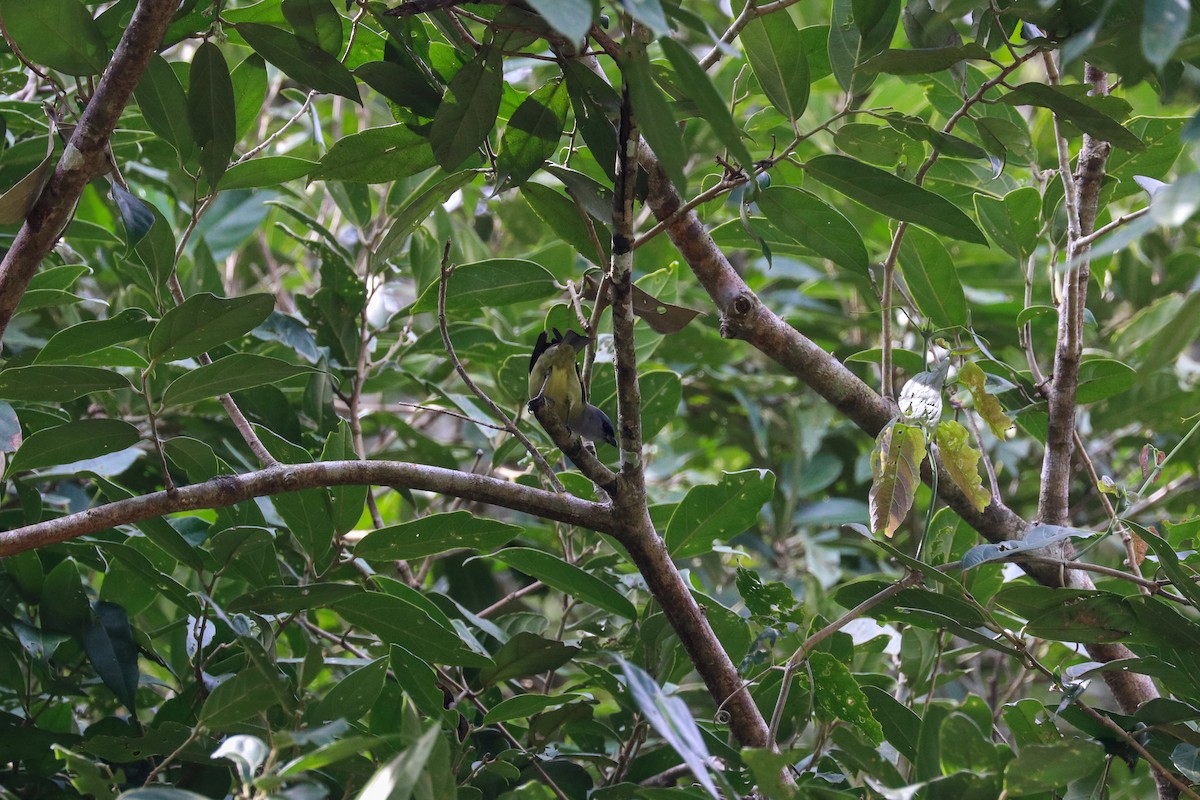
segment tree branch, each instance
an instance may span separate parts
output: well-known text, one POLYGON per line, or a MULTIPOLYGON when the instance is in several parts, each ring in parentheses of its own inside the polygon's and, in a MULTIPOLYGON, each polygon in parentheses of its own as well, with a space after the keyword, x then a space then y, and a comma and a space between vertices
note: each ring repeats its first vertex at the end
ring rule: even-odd
POLYGON ((198 484, 117 501, 44 522, 0 532, 0 557, 6 556, 151 518, 178 512, 220 508, 256 497, 268 496, 305 489, 349 485, 376 485, 436 492, 519 511, 621 537, 608 506, 561 493, 549 492, 486 476, 398 461, 332 461, 293 465, 282 465, 240 475, 223 475, 198 484))
POLYGON ((168 24, 178 4, 172 0, 140 0, 96 90, 79 120, 52 177, 31 210, 0 265, 0 341, 40 263, 54 246, 66 226, 87 183, 107 169, 105 150, 121 115, 153 54, 161 42, 168 24))

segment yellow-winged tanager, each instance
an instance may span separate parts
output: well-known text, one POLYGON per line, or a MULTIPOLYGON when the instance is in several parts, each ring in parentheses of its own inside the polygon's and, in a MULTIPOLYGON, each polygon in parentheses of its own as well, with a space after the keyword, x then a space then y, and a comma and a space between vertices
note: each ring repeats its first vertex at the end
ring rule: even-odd
POLYGON ((544 330, 539 336, 531 357, 528 386, 531 411, 548 402, 554 406, 556 412, 573 433, 595 442, 602 441, 617 447, 613 424, 608 416, 599 408, 587 402, 586 390, 583 385, 577 360, 578 354, 592 339, 569 329, 564 336, 556 327, 550 339, 544 330))

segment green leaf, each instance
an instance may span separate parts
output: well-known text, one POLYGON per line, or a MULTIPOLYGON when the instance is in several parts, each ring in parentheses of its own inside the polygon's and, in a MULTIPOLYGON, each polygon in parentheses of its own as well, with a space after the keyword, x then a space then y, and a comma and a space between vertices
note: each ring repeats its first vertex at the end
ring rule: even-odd
POLYGON ((526 631, 520 631, 507 641, 494 656, 495 665, 479 671, 479 681, 487 687, 507 681, 555 670, 567 663, 581 652, 580 648, 566 645, 561 642, 547 639, 526 631))
POLYGON ((1033 744, 1021 746, 1019 754, 1005 766, 1005 791, 1014 797, 1060 791, 1074 781, 1084 777, 1101 767, 1104 759, 1104 749, 1099 743, 1073 737, 1053 744, 1033 744))
POLYGON ((439 624, 424 610, 397 597, 380 592, 363 592, 334 604, 333 609, 351 624, 373 633, 388 643, 398 644, 410 652, 418 653, 433 662, 458 666, 485 667, 492 663, 490 658, 467 649, 456 633, 439 624))
POLYGON ((1196 583, 1194 569, 1184 567, 1178 554, 1168 541, 1160 536, 1152 529, 1141 526, 1128 520, 1123 520, 1157 557, 1159 567, 1182 596, 1186 598, 1195 608, 1200 608, 1200 587, 1196 583))
POLYGON ((63 402, 94 393, 131 388, 128 380, 118 373, 108 370, 90 367, 50 365, 35 365, 24 367, 14 367, 0 371, 0 396, 10 401, 63 402))
POLYGON ((586 219, 572 200, 553 188, 534 182, 527 182, 520 189, 520 196, 555 235, 591 261, 602 258, 606 264, 611 254, 611 237, 605 229, 594 222, 590 231, 586 219), (592 237, 594 230, 604 255, 597 253, 592 237))
POLYGON ((74 635, 82 634, 92 623, 92 612, 82 584, 77 564, 74 559, 68 558, 61 561, 44 578, 40 608, 40 620, 42 628, 51 631, 74 635))
POLYGON ((1091 358, 1083 361, 1079 369, 1079 380, 1077 388, 1076 402, 1080 404, 1098 402, 1130 389, 1136 382, 1137 374, 1134 370, 1122 362, 1111 359, 1099 358, 1091 358))
POLYGON ((258 669, 244 669, 225 680, 208 695, 200 712, 200 722, 211 730, 221 730, 277 705, 277 697, 271 685, 272 679, 282 684, 287 681, 281 673, 271 679, 258 669))
POLYGON ((97 457, 132 446, 140 440, 140 434, 137 428, 123 421, 111 419, 83 419, 52 428, 43 428, 27 438, 11 459, 7 474, 60 465, 97 457))
POLYGON ((296 376, 317 371, 313 367, 292 364, 282 360, 250 353, 235 353, 186 373, 168 386, 162 397, 163 405, 178 406, 258 386, 277 383, 296 376))
POLYGON ((260 119, 260 115, 267 91, 266 64, 258 54, 251 54, 232 70, 231 79, 234 90, 236 114, 235 140, 241 140, 260 119))
POLYGON ((72 76, 89 76, 101 73, 108 63, 109 52, 98 26, 83 4, 77 0, 49 0, 34 2, 23 0, 0 0, 0 14, 3 18, 7 33, 17 44, 27 59, 72 76))
POLYGON ((753 18, 741 32, 740 38, 748 60, 758 81, 771 104, 794 124, 801 118, 809 101, 811 78, 803 40, 788 14, 768 14, 753 18))
POLYGON ((549 553, 528 548, 507 548, 489 556, 541 581, 547 585, 608 612, 631 620, 637 618, 637 611, 632 602, 617 590, 592 574, 549 553))
POLYGON ((415 742, 374 774, 369 780, 357 796, 357 800, 408 800, 425 771, 435 745, 441 738, 440 725, 435 723, 415 742))
POLYGON ((521 186, 556 152, 566 121, 569 98, 564 81, 559 77, 541 86, 525 99, 512 115, 501 139, 496 165, 498 186, 500 190, 521 186))
MULTIPOLYGON (((744 141, 742 132, 735 123, 727 101, 719 94, 708 74, 684 45, 671 38, 663 38, 660 44, 679 80, 681 87, 696 105, 702 117, 713 129, 718 138, 748 175, 752 172, 754 162, 744 141)), ((761 22, 764 18, 760 18, 754 22, 761 22)))
POLYGON ((406 124, 397 124, 369 129, 338 139, 309 175, 312 180, 341 181, 370 183, 389 182, 412 176, 435 165, 434 154, 427 139, 412 131, 406 124))
POLYGON ((447 172, 456 170, 477 151, 494 128, 503 89, 501 53, 491 47, 486 47, 455 74, 434 117, 429 136, 436 162, 447 172))
POLYGON ((386 678, 389 659, 383 656, 355 670, 339 680, 319 702, 314 713, 317 720, 326 721, 337 719, 344 719, 351 722, 357 721, 368 712, 378 699, 383 689, 386 678))
POLYGON ((663 9, 659 0, 623 0, 623 5, 626 11, 635 19, 643 24, 652 31, 655 35, 660 37, 669 35, 671 31, 663 9))
POLYGON ((812 672, 814 695, 814 710, 818 719, 827 723, 838 721, 848 722, 858 728, 877 746, 884 742, 883 731, 879 723, 872 715, 868 701, 848 667, 830 653, 814 652, 809 657, 812 672))
POLYGON ((957 381, 968 389, 972 396, 976 412, 983 418, 997 438, 1004 439, 1008 437, 1014 423, 1007 415, 996 398, 986 390, 986 375, 978 365, 973 362, 968 362, 961 367, 957 375, 957 381))
POLYGON ((1127 150, 1142 150, 1146 146, 1140 139, 1112 117, 1092 105, 1069 94, 1060 87, 1031 82, 1022 84, 1000 98, 1000 102, 1010 105, 1030 105, 1049 109, 1055 114, 1071 123, 1087 134, 1127 150))
POLYGON ((434 669, 426 662, 401 646, 393 644, 390 649, 390 664, 398 685, 410 697, 417 708, 429 718, 434 719, 445 717, 447 713, 445 707, 446 700, 438 684, 438 677, 434 669))
POLYGON ((977 511, 982 512, 991 500, 990 492, 982 486, 982 479, 979 473, 978 463, 981 456, 980 452, 973 447, 967 429, 958 422, 951 420, 943 420, 938 425, 935 436, 942 465, 946 468, 955 484, 970 501, 977 511))
POLYGON ((343 30, 342 19, 330 0, 283 0, 281 10, 295 33, 303 40, 318 46, 327 53, 338 56, 343 44, 343 30))
POLYGON ((197 144, 202 150, 201 162, 210 189, 215 189, 228 166, 236 140, 236 107, 232 82, 227 64, 219 48, 211 42, 205 41, 197 49, 192 61, 189 79, 188 108, 191 127, 197 144))
MULTIPOLYGON (((575 694, 549 695, 522 694, 510 697, 491 707, 484 717, 484 724, 488 725, 500 723, 516 719, 524 719, 552 708, 559 707, 566 703, 579 700, 581 695, 575 694)), ((532 635, 521 631, 517 636, 523 636, 532 635)))
POLYGON ((861 236, 851 222, 840 213, 813 195, 800 189, 782 186, 773 186, 759 192, 757 199, 760 209, 776 228, 786 235, 836 264, 864 277, 869 277, 869 256, 861 236))
POLYGON ((216 346, 233 340, 247 333, 265 320, 274 308, 274 296, 269 294, 254 294, 231 298, 221 298, 208 293, 199 293, 188 298, 181 304, 167 311, 156 325, 149 339, 149 354, 155 361, 164 362, 194 357, 216 346))
POLYGON ((274 186, 284 182, 303 178, 319 166, 317 162, 289 156, 267 156, 250 160, 232 166, 221 178, 219 189, 223 191, 230 190, 260 188, 274 186))
POLYGON ((1141 46, 1147 61, 1161 71, 1188 33, 1191 17, 1191 8, 1188 0, 1146 0, 1142 12, 1141 46))
POLYGON ((353 74, 397 106, 409 109, 418 116, 432 118, 436 113, 442 98, 441 93, 431 85, 427 77, 416 66, 390 61, 372 61, 360 65, 354 69, 353 74))
POLYGON ((915 499, 916 488, 920 480, 920 467, 925 457, 925 436, 921 427, 892 422, 881 431, 871 455, 871 464, 873 479, 869 495, 870 520, 872 532, 890 537, 903 522, 915 499))
POLYGON ((49 138, 47 155, 31 170, 0 196, 0 225, 12 225, 21 224, 43 191, 53 171, 53 138, 49 138))
POLYGON ((372 263, 381 264, 394 256, 407 237, 429 217, 435 208, 443 203, 452 195, 472 180, 477 174, 471 171, 463 171, 447 176, 436 170, 405 200, 382 241, 373 255, 372 263))
POLYGON ((108 319, 85 321, 57 331, 37 355, 35 362, 39 364, 66 361, 72 358, 94 352, 113 345, 148 336, 154 325, 141 309, 129 308, 108 319))
POLYGON ((265 615, 277 615, 290 614, 310 609, 327 607, 351 596, 361 593, 363 589, 358 585, 335 583, 316 583, 308 585, 290 585, 268 586, 255 589, 229 602, 225 608, 228 613, 252 612, 265 615))
POLYGON ((899 50, 889 49, 869 58, 858 67, 861 71, 869 73, 885 73, 897 75, 921 75, 947 69, 966 60, 986 60, 990 57, 988 51, 978 43, 973 42, 961 46, 899 50))
POLYGON ((627 57, 622 66, 623 75, 628 87, 630 99, 638 127, 657 158, 661 167, 681 194, 686 194, 685 168, 688 150, 667 99, 653 78, 648 60, 644 51, 627 57))
POLYGON ((593 4, 590 0, 529 0, 529 5, 553 27, 573 42, 579 42, 589 29, 595 15, 593 4))
POLYGON ((290 78, 320 93, 335 94, 361 104, 357 83, 348 69, 335 57, 311 42, 296 36, 280 28, 260 23, 244 22, 236 25, 236 30, 265 60, 278 68, 290 78))
POLYGON ((767 470, 753 469, 723 474, 719 484, 692 487, 673 513, 666 527, 664 539, 673 558, 685 558, 703 554, 711 551, 714 540, 726 540, 758 525, 758 517, 763 505, 773 497, 775 488, 775 475, 767 470))
MULTIPOLYGON (((531 261, 520 259, 498 258, 464 264, 456 268, 447 282, 445 309, 459 315, 484 308, 501 307, 515 303, 536 302, 559 294, 553 276, 544 267, 531 261)), ((438 287, 435 282, 422 295, 411 309, 411 313, 436 312, 438 287)))
POLYGON ((953 260, 945 247, 938 238, 919 229, 914 228, 908 230, 901 244, 899 262, 902 273, 919 311, 938 328, 966 327, 968 311, 966 300, 953 260))
POLYGON ((964 772, 976 775, 989 775, 997 773, 1000 768, 1000 759, 996 747, 967 713, 953 712, 943 723, 939 730, 939 752, 943 772, 948 775, 964 772))
POLYGON ((170 144, 177 152, 181 161, 186 161, 194 154, 195 140, 191 125, 188 99, 174 70, 164 58, 156 54, 151 59, 144 74, 135 89, 135 98, 150 129, 170 144))
POLYGON ((806 162, 805 169, 813 178, 871 209, 895 219, 919 225, 933 232, 965 241, 986 244, 987 240, 972 220, 962 211, 943 197, 870 165, 840 155, 823 155, 806 162))
POLYGON ((507 544, 522 532, 524 528, 473 515, 465 510, 446 513, 434 514, 405 523, 376 530, 363 537, 354 548, 355 556, 370 561, 392 561, 422 558, 462 548, 486 552, 507 544))
POLYGON ((136 692, 139 678, 137 645, 125 609, 119 605, 107 602, 98 602, 95 608, 96 618, 83 634, 82 639, 85 653, 100 678, 126 708, 136 717, 136 692))

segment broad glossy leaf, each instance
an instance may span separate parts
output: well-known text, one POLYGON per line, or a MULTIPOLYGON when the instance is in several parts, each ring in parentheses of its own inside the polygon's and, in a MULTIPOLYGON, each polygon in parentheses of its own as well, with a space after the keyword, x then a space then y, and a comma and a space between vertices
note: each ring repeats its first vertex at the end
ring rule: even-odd
POLYGON ((0 0, 0 14, 3 18, 7 33, 17 44, 25 56, 32 61, 70 75, 85 76, 98 74, 104 70, 109 58, 108 48, 96 23, 83 4, 77 0, 49 0, 34 2, 23 0, 0 0))
POLYGON ((1191 8, 1188 0, 1146 0, 1142 12, 1141 44, 1143 53, 1148 61, 1158 69, 1162 69, 1188 33, 1191 16, 1191 8))
POLYGON ((1030 105, 1049 109, 1086 133, 1127 150, 1141 150, 1145 147, 1144 143, 1117 120, 1092 105, 1072 96, 1059 87, 1030 82, 1022 84, 1000 98, 1000 102, 1012 105, 1030 105))
POLYGON ((1104 748, 1097 742, 1076 738, 1064 739, 1053 744, 1032 744, 1021 746, 1019 754, 1005 767, 1005 789, 1013 797, 1057 791, 1099 769, 1104 759, 1104 748))
POLYGON ((361 593, 363 589, 357 585, 336 583, 315 583, 310 585, 290 585, 268 586, 255 589, 234 599, 226 605, 226 610, 231 613, 253 612, 265 615, 278 615, 289 614, 310 609, 327 607, 351 596, 361 593))
POLYGON ((313 367, 293 364, 282 360, 250 353, 235 353, 186 373, 167 387, 162 398, 163 405, 182 405, 258 386, 274 384, 292 377, 315 371, 313 367))
POLYGON ((235 133, 236 139, 240 141, 260 119, 260 115, 267 91, 266 63, 258 54, 251 54, 235 67, 231 73, 231 81, 234 89, 236 126, 235 133))
POLYGON ((673 558, 685 558, 710 552, 715 539, 726 540, 756 526, 762 506, 772 498, 775 488, 775 476, 771 471, 754 469, 723 474, 719 484, 692 487, 673 513, 667 525, 664 538, 673 558))
POLYGON ((335 57, 314 43, 298 37, 280 28, 265 24, 245 22, 237 25, 236 30, 265 60, 274 65, 292 79, 321 93, 340 95, 356 103, 361 103, 357 84, 349 70, 335 57))
MULTIPOLYGON (((566 703, 579 700, 581 696, 577 694, 545 695, 526 694, 512 696, 491 707, 484 718, 484 724, 494 724, 515 719, 524 719, 549 709, 558 707, 566 703)), ((527 635, 523 632, 516 635, 520 636, 527 635)))
POLYGON ((501 189, 521 186, 555 153, 565 125, 569 99, 564 81, 559 77, 541 86, 526 98, 512 115, 502 137, 496 163, 497 181, 501 189))
POLYGON ((527 631, 523 631, 516 634, 504 644, 494 657, 495 665, 480 671, 479 680, 485 685, 493 685, 507 681, 558 669, 581 652, 580 648, 569 646, 561 642, 543 638, 527 631))
POLYGON ((409 747, 377 771, 367 782, 358 796, 358 800, 402 800, 410 797, 425 771, 435 746, 442 737, 440 724, 432 724, 425 733, 409 747))
POLYGON ((811 78, 803 40, 788 14, 769 14, 752 19, 741 32, 740 38, 748 60, 763 91, 776 109, 794 123, 800 119, 808 104, 811 78))
MULTIPOLYGON (((465 264, 456 268, 448 280, 446 292, 446 309, 460 315, 488 307, 501 307, 513 303, 534 302, 559 294, 553 277, 544 267, 529 260, 499 258, 465 264)), ((437 310, 437 283, 429 287, 411 309, 412 313, 433 312, 437 310)))
POLYGON ((64 361, 114 345, 148 336, 154 326, 141 309, 129 308, 108 319, 84 321, 63 329, 54 334, 38 354, 34 363, 50 363, 64 361))
MULTIPOLYGON (((219 730, 271 708, 277 704, 277 697, 271 685, 272 680, 257 669, 244 669, 218 685, 208 696, 200 712, 200 721, 211 729, 219 730)), ((284 676, 280 674, 272 678, 277 682, 286 683, 284 676)))
POLYGON ((684 45, 671 38, 665 38, 659 42, 680 81, 681 86, 700 111, 702 118, 708 123, 739 165, 749 174, 753 167, 753 160, 744 142, 742 132, 734 121, 728 102, 720 95, 708 74, 684 45))
POLYGON ((342 20, 331 0, 283 0, 281 7, 284 16, 298 37, 319 47, 326 52, 336 57, 343 46, 343 27, 342 20))
POLYGON ((390 561, 422 558, 461 548, 489 551, 507 544, 522 532, 523 528, 482 517, 478 517, 465 510, 426 516, 406 523, 379 529, 368 534, 359 541, 354 550, 355 556, 371 561, 390 561))
POLYGON ((899 262, 904 279, 920 312, 938 328, 965 327, 967 323, 968 308, 963 290, 950 254, 938 238, 920 229, 910 228, 901 244, 899 262))
POLYGON ((627 57, 622 68, 638 128, 657 157, 660 165, 681 194, 686 193, 686 178, 684 172, 688 151, 670 105, 665 96, 654 80, 647 57, 644 52, 634 56, 627 57))
POLYGON ((947 69, 968 59, 985 60, 989 58, 987 50, 977 43, 973 42, 961 46, 899 50, 889 49, 868 59, 859 66, 860 71, 886 73, 897 75, 918 75, 947 69))
POLYGON ((581 213, 576 203, 555 189, 536 182, 528 182, 520 188, 520 196, 555 235, 568 244, 590 261, 595 262, 599 259, 607 263, 611 253, 611 236, 605 227, 593 221, 589 231, 588 221, 581 213), (592 238, 593 230, 599 242, 602 253, 598 253, 592 238))
POLYGON ((1091 403, 1106 399, 1129 389, 1136 383, 1137 373, 1130 367, 1119 361, 1101 358, 1091 358, 1083 361, 1080 366, 1076 400, 1080 404, 1091 403))
POLYGON ((378 699, 383 689, 387 675, 388 657, 382 657, 358 668, 339 680, 318 703, 314 712, 317 719, 323 721, 342 719, 353 722, 364 716, 378 699))
POLYGON ((221 190, 248 189, 275 186, 283 182, 303 178, 319 166, 317 162, 290 156, 267 156, 249 160, 235 165, 228 169, 222 177, 219 186, 221 190))
POLYGON ((813 178, 864 205, 891 218, 916 224, 936 233, 965 241, 986 244, 987 240, 972 220, 956 206, 941 196, 870 165, 840 155, 823 155, 808 161, 804 168, 813 178))
POLYGON ((447 715, 445 708, 446 699, 439 687, 437 673, 428 663, 399 645, 393 644, 390 648, 390 664, 398 685, 410 697, 417 708, 430 718, 437 719, 447 715))
POLYGON ((265 320, 274 308, 274 297, 269 294, 254 294, 231 298, 221 298, 208 293, 199 293, 188 298, 180 305, 166 312, 149 337, 149 354, 156 361, 162 362, 194 357, 217 345, 231 341, 247 333, 265 320))
POLYGON ((864 277, 869 275, 869 256, 860 234, 849 220, 814 195, 797 188, 778 186, 772 186, 760 192, 757 199, 760 209, 777 229, 836 264, 864 277))
POLYGON ((92 393, 131 388, 128 380, 118 373, 108 370, 90 367, 54 365, 34 365, 25 367, 15 367, 0 371, 0 396, 11 401, 64 402, 92 393))
POLYGON ((892 422, 881 432, 870 457, 873 479, 869 497, 871 527, 873 531, 891 537, 904 520, 913 504, 917 486, 920 480, 920 467, 925 457, 925 436, 921 427, 892 422))
POLYGON ((29 436, 10 460, 9 473, 43 468, 97 457, 132 446, 140 440, 140 434, 137 428, 121 420, 107 419, 83 419, 52 428, 44 428, 29 436))
POLYGON ((190 119, 189 103, 176 72, 164 58, 156 54, 151 59, 144 74, 135 89, 135 98, 150 129, 169 143, 177 152, 181 160, 186 162, 194 153, 195 141, 190 119))
POLYGON ((441 93, 430 83, 428 78, 415 66, 391 61, 372 61, 360 65, 354 69, 354 75, 391 102, 422 117, 432 118, 436 113, 442 97, 441 93))
POLYGON ((594 15, 593 3, 588 0, 529 0, 529 5, 538 13, 555 29, 574 42, 580 41, 590 28, 594 15))
POLYGON ((77 564, 74 559, 68 558, 59 562, 46 576, 43 583, 42 600, 40 604, 40 622, 43 629, 73 635, 82 634, 92 623, 92 612, 82 584, 77 564))
POLYGON ((476 173, 469 171, 463 171, 446 176, 437 171, 431 174, 405 201, 372 258, 375 263, 382 263, 393 256, 409 235, 428 218, 435 208, 443 203, 455 192, 472 180, 476 173))
POLYGON ((624 0, 623 6, 633 18, 647 27, 657 36, 665 36, 670 34, 671 30, 662 7, 660 0, 624 0))
POLYGON ((368 129, 339 139, 322 158, 319 164, 310 174, 311 180, 331 180, 368 183, 389 182, 412 176, 435 165, 434 154, 427 139, 411 130, 407 125, 398 123, 393 125, 368 129))
POLYGON ((83 634, 82 639, 85 653, 99 677, 131 714, 136 717, 136 692, 139 678, 138 659, 138 649, 126 610, 119 605, 107 602, 98 602, 95 607, 95 620, 83 634))
POLYGON ((809 657, 814 685, 814 709, 818 719, 829 724, 838 720, 847 722, 858 728, 877 746, 883 742, 883 732, 878 721, 872 716, 869 703, 848 667, 830 653, 814 652, 809 657))
POLYGON ((448 172, 456 170, 477 151, 494 127, 503 90, 501 53, 491 47, 486 47, 455 74, 434 117, 429 136, 436 162, 448 172))
POLYGON ((387 642, 400 645, 410 652, 419 653, 431 662, 458 666, 485 667, 492 663, 490 658, 468 649, 456 634, 435 621, 427 612, 397 597, 380 592, 364 592, 337 603, 332 608, 353 625, 376 635, 387 642))
POLYGON ((201 162, 210 189, 215 189, 228 166, 236 139, 236 107, 232 82, 227 64, 219 48, 207 40, 198 47, 191 64, 187 102, 191 127, 196 143, 202 150, 201 162))
POLYGON ((637 618, 637 609, 624 595, 607 583, 588 572, 549 553, 528 548, 508 548, 494 553, 491 557, 543 582, 547 585, 608 612, 631 620, 637 618))
POLYGON ((53 171, 53 138, 49 138, 47 154, 41 161, 0 196, 0 225, 13 225, 22 223, 40 196, 53 171))

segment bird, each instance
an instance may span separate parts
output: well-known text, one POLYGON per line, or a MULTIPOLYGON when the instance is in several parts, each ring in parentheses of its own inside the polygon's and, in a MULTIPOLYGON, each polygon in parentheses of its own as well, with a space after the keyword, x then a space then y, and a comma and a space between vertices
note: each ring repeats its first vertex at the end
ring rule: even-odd
POLYGON ((902 388, 898 402, 902 417, 905 421, 914 423, 928 429, 935 427, 940 419, 943 407, 942 391, 950 364, 950 358, 944 358, 931 370, 915 374, 902 388))
POLYGON ((583 385, 577 359, 579 353, 592 339, 569 329, 564 334, 554 327, 551 339, 544 330, 540 333, 530 360, 528 388, 530 398, 528 406, 531 412, 548 403, 556 407, 556 412, 573 433, 594 442, 604 442, 612 446, 617 446, 614 427, 610 419, 600 408, 587 402, 587 392, 583 385))

